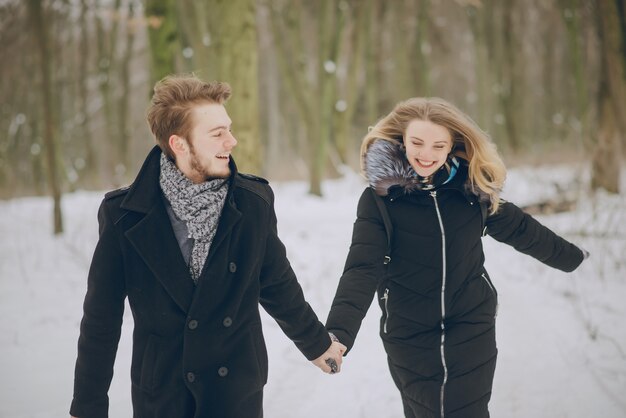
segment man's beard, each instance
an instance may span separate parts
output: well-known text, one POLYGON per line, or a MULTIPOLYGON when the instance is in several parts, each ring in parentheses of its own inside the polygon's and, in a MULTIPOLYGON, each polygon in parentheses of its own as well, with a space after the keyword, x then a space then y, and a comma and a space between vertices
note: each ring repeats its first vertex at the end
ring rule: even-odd
POLYGON ((189 140, 190 153, 191 157, 190 164, 191 168, 197 173, 200 174, 205 181, 218 178, 228 178, 230 175, 230 168, 227 169, 227 172, 220 173, 212 172, 205 168, 202 164, 196 153, 196 151, 191 142, 189 140))

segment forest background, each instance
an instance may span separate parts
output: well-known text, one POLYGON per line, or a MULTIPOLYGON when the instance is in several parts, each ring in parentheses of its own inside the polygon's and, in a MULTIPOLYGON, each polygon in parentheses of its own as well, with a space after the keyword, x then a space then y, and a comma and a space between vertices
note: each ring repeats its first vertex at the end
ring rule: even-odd
POLYGON ((495 140, 508 166, 565 162, 584 163, 591 171, 590 188, 619 193, 619 169, 626 147, 626 22, 624 0, 204 0, 0 0, 0 198, 50 194, 54 200, 54 233, 62 232, 61 194, 78 190, 104 190, 130 184, 153 142, 144 117, 155 81, 170 73, 193 72, 205 80, 222 80, 232 84, 234 95, 227 105, 239 144, 234 154, 240 170, 278 180, 307 179, 310 193, 321 195, 321 180, 336 177, 345 164, 358 170, 358 147, 365 132, 398 101, 415 96, 438 96, 451 101, 474 118, 495 140))
MULTIPOLYGON (((0 0, 0 328, 0 416, 27 418, 66 416, 71 397, 76 346, 89 265, 98 237, 96 213, 104 191, 129 184, 154 142, 144 118, 154 82, 169 73, 194 72, 203 79, 229 81, 235 93, 227 105, 239 141, 234 155, 240 169, 272 179, 281 236, 308 301, 323 320, 328 312, 349 246, 356 204, 366 182, 357 175, 360 139, 398 101, 415 96, 441 96, 470 114, 493 138, 511 171, 503 194, 564 237, 590 251, 591 257, 576 271, 566 276, 485 237, 486 264, 499 292, 498 336, 499 358, 490 410, 495 417, 626 417, 626 304, 626 170, 620 170, 626 151, 626 1, 620 0, 0 0)), ((370 308, 356 345, 339 376, 329 378, 307 363, 270 317, 262 313, 271 369, 265 404, 267 417, 298 416, 399 417, 401 401, 388 372, 378 329, 378 311, 370 308)), ((111 416, 131 416, 129 368, 132 339, 132 314, 127 307, 111 393, 111 416)))

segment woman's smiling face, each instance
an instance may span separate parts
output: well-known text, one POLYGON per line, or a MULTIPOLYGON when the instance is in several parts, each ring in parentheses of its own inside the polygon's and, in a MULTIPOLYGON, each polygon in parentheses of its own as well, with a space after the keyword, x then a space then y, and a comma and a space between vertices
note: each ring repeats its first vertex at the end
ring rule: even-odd
POLYGON ((429 121, 415 119, 408 124, 404 137, 404 143, 406 150, 406 155, 409 162, 418 175, 424 177, 428 177, 437 171, 446 161, 452 147, 452 139, 448 129, 440 125, 435 124, 429 121))

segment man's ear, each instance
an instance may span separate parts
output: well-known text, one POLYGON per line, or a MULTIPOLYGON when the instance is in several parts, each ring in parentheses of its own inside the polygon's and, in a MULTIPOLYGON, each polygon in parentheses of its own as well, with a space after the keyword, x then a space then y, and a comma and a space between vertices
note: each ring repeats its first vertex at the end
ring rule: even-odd
POLYGON ((170 148, 175 155, 181 155, 185 154, 188 150, 188 145, 186 140, 182 137, 174 134, 169 137, 168 141, 170 148))

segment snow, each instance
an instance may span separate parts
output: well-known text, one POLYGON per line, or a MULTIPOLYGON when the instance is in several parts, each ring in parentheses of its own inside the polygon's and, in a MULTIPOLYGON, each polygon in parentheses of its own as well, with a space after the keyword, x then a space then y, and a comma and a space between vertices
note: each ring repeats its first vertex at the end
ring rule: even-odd
MULTIPOLYGON (((593 198, 583 190, 588 176, 577 166, 512 169, 504 196, 515 203, 527 204, 564 188, 573 190, 580 201, 573 212, 537 217, 540 221, 593 254, 577 271, 568 274, 551 269, 487 237, 484 241, 488 269, 499 293, 500 304, 497 327, 499 355, 490 410, 493 417, 579 418, 594 417, 614 418, 626 416, 626 308, 626 218, 626 195, 613 196, 600 192, 593 198)), ((103 193, 79 192, 64 196, 63 205, 66 234, 52 237, 50 198, 22 198, 0 203, 0 417, 39 418, 66 416, 72 396, 73 372, 88 267, 97 238, 96 212, 103 193)), ((265 394, 265 416, 269 418, 298 417, 388 418, 402 416, 400 397, 388 373, 385 356, 378 334, 379 308, 373 304, 340 375, 327 376, 306 361, 269 316, 263 315, 265 337, 269 350, 270 372, 265 394)), ((306 183, 296 182, 274 184, 279 230, 306 297, 324 322, 348 251, 357 200, 365 184, 358 175, 347 171, 341 179, 324 182, 324 199, 308 195, 306 183)), ((127 308, 110 395, 112 417, 131 417, 129 372, 132 318, 127 308)))

